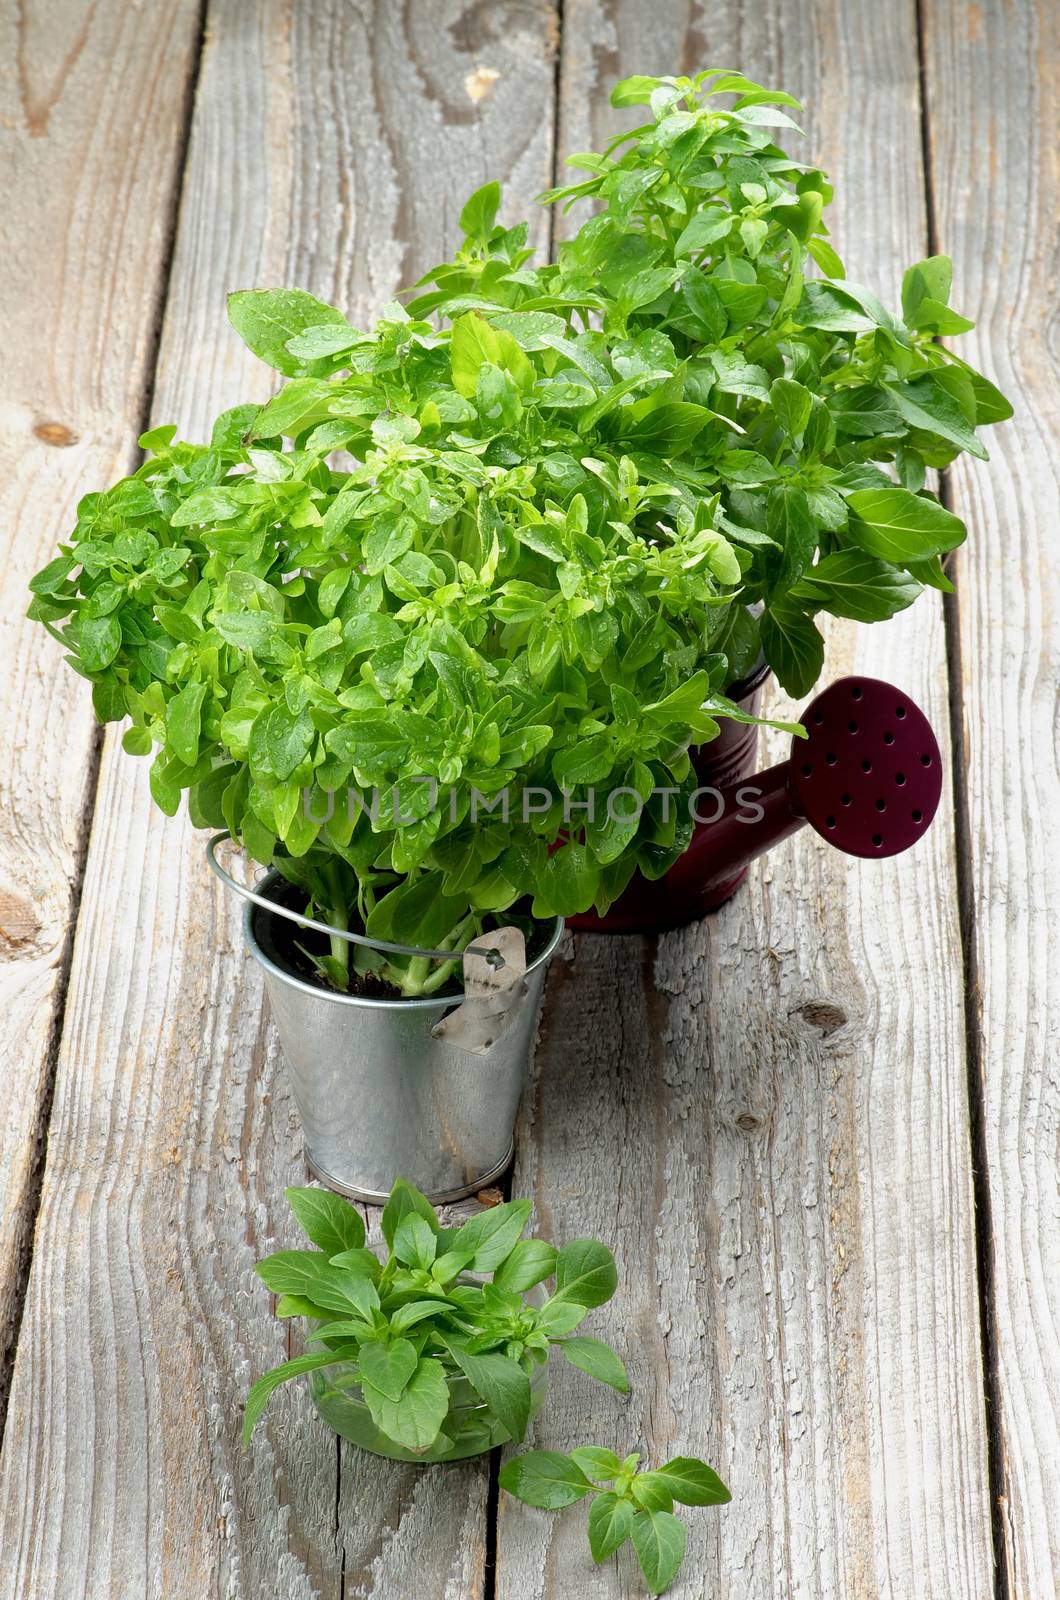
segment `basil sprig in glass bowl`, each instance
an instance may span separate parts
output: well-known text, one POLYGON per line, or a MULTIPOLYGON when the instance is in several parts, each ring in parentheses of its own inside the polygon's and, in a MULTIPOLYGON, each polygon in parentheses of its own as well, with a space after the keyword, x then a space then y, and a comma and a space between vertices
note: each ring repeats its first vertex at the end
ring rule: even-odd
POLYGON ((289 1378, 308 1373, 315 1407, 335 1432, 375 1454, 423 1463, 461 1459, 522 1438, 547 1395, 547 1360, 554 1345, 579 1369, 625 1393, 629 1383, 620 1357, 604 1342, 575 1332, 589 1310, 611 1298, 618 1282, 611 1250, 595 1240, 574 1240, 558 1248, 543 1240, 522 1237, 532 1209, 530 1200, 509 1201, 481 1211, 455 1230, 443 1227, 426 1197, 399 1179, 382 1214, 386 1259, 367 1248, 363 1219, 350 1203, 325 1189, 288 1189, 292 1209, 315 1249, 275 1252, 256 1266, 264 1283, 279 1295, 276 1314, 310 1319, 309 1351, 261 1376, 248 1395, 244 1428, 247 1441, 273 1390, 289 1378))

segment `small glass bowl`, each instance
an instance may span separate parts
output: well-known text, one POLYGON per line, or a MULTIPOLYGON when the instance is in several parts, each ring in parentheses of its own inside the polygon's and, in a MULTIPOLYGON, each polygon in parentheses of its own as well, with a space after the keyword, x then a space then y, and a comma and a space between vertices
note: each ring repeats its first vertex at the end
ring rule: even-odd
MULTIPOLYGON (((374 1424, 356 1377, 356 1365, 349 1361, 338 1361, 309 1374, 311 1398, 318 1412, 335 1433, 369 1452, 392 1459, 423 1464, 461 1460, 487 1451, 510 1440, 511 1435, 460 1373, 449 1375, 450 1405, 439 1435, 430 1448, 418 1453, 392 1440, 374 1424)), ((547 1364, 539 1364, 530 1373, 531 1396, 530 1419, 536 1416, 544 1403, 548 1389, 547 1364)))

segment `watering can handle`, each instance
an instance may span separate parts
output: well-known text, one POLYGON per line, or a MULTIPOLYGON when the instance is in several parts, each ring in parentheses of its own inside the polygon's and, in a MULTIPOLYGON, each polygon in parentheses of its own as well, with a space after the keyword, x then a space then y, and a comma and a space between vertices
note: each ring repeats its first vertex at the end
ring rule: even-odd
POLYGON ((493 969, 503 968, 507 963, 499 950, 489 945, 473 944, 462 950, 441 950, 420 948, 373 938, 347 930, 338 928, 293 911, 241 884, 227 872, 216 858, 216 846, 227 841, 236 842, 230 833, 220 832, 209 839, 206 849, 208 862, 214 874, 240 897, 294 923, 299 927, 312 929, 331 937, 338 937, 350 943, 390 953, 447 962, 460 961, 467 952, 484 956, 493 969))

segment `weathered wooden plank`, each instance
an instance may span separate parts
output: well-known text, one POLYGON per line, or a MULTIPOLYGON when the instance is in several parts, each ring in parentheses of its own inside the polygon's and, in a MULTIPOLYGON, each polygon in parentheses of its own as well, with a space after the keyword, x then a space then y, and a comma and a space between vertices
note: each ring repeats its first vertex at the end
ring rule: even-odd
MULTIPOLYGON (((350 290, 370 302, 399 282, 408 282, 449 253, 458 235, 457 215, 468 193, 494 176, 505 178, 504 216, 513 221, 528 213, 533 196, 551 182, 554 66, 558 22, 552 5, 536 0, 532 4, 477 7, 464 3, 362 6, 340 10, 326 37, 308 34, 301 47, 319 55, 334 51, 353 81, 352 100, 362 108, 356 124, 337 131, 344 144, 342 166, 355 172, 354 190, 364 195, 363 235, 369 240, 378 214, 398 236, 391 254, 379 260, 386 284, 355 278, 350 290)), ((424 1600, 470 1600, 483 1592, 486 1551, 487 1459, 430 1470, 376 1461, 344 1444, 337 1516, 345 1546, 344 1597, 422 1596, 424 1600)), ((544 248, 548 233, 547 213, 531 212, 532 241, 544 248)))
POLYGON ((990 467, 957 465, 949 475, 952 504, 974 531, 959 567, 960 702, 968 755, 968 836, 965 841, 976 1020, 973 1082, 982 1099, 983 1154, 992 1221, 992 1335, 995 1345, 1002 1568, 1009 1594, 1043 1599, 1060 1591, 1060 1205, 1056 1163, 1060 1108, 1060 782, 1055 758, 1060 654, 1057 504, 1058 361, 1049 323, 1055 321, 1058 260, 1055 221, 1060 192, 1055 154, 1055 121, 1060 85, 1060 13, 1050 4, 961 6, 932 0, 924 12, 933 201, 942 248, 956 246, 954 302, 979 324, 960 346, 1012 398, 1016 416, 992 434, 990 467))
MULTIPOLYGON (((423 1600, 476 1600, 484 1592, 490 1464, 490 1456, 432 1468, 381 1461, 342 1441, 337 1517, 344 1544, 343 1600, 364 1597, 387 1600, 392 1596, 423 1596, 423 1600)), ((444 1225, 456 1227, 481 1209, 477 1198, 440 1210, 444 1225)), ((378 1210, 366 1208, 370 1245, 383 1251, 378 1210)))
MULTIPOLYGON (((237 1441, 247 1379, 284 1356, 284 1337, 250 1268, 256 1255, 291 1238, 280 1189, 304 1178, 299 1136, 272 1035, 262 1020, 260 987, 242 951, 237 913, 208 878, 200 836, 152 812, 145 773, 107 740, 70 984, 36 1254, 15 1374, 7 1450, 0 1479, 2 1591, 16 1597, 232 1596, 473 1595, 482 1592, 486 1489, 485 1466, 424 1473, 362 1457, 348 1462, 340 1492, 336 1446, 298 1391, 279 1397, 246 1456, 237 1441)), ((543 3, 485 12, 467 5, 218 4, 209 17, 157 382, 155 420, 175 419, 195 438, 221 406, 264 394, 267 383, 223 323, 225 290, 255 283, 296 282, 363 315, 453 244, 460 198, 491 175, 510 175, 514 210, 550 180, 552 10, 543 3)))
MULTIPOLYGON (((991 1589, 991 1568, 957 909, 949 809, 914 855, 869 865, 843 860, 807 832, 758 865, 736 901, 699 927, 654 942, 577 937, 573 967, 552 972, 532 1091, 524 1115, 513 1192, 534 1194, 542 1231, 615 1239, 623 1284, 602 1322, 629 1362, 634 1393, 623 1403, 568 1370, 554 1373, 554 1399, 534 1434, 539 1447, 596 1442, 661 1458, 682 1450, 710 1458, 731 1485, 735 1501, 720 1512, 690 1512, 689 1555, 674 1596, 927 1596, 978 1600, 991 1589)), ((896 301, 902 266, 926 252, 913 7, 788 6, 782 11, 702 5, 661 8, 571 0, 565 11, 561 92, 563 148, 595 147, 613 126, 603 98, 614 75, 730 64, 808 100, 808 150, 834 174, 841 207, 835 234, 855 280, 877 283, 896 301)), ((592 1573, 581 1510, 554 1517, 501 1497, 496 1593, 504 1599, 642 1593, 632 1564, 621 1558, 592 1573)), ((835 627, 829 636, 829 676, 856 668, 894 679, 924 704, 945 743, 947 690, 941 613, 929 597, 884 630, 835 627)))
POLYGON ((0 77, 0 344, 4 350, 3 428, 0 432, 0 585, 5 595, 0 720, 7 733, 0 782, 0 998, 5 1024, 0 1054, 0 1397, 1 1406, 28 1256, 42 1152, 42 1113, 54 1064, 50 1047, 68 954, 67 927, 84 854, 85 815, 93 773, 94 735, 88 688, 68 671, 37 625, 23 621, 27 580, 49 557, 87 483, 117 475, 132 462, 157 322, 188 80, 197 32, 196 6, 181 2, 136 24, 123 4, 106 2, 86 15, 35 6, 0 5, 0 55, 10 66, 0 77), (124 307, 108 328, 100 307, 124 307))

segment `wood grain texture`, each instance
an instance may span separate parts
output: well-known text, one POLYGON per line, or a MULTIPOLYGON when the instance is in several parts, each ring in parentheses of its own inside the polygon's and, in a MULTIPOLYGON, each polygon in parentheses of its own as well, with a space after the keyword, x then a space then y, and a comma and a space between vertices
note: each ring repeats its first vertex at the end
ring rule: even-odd
POLYGON ((961 5, 930 2, 924 15, 934 197, 940 246, 955 253, 954 302, 979 324, 959 347, 1011 397, 1015 418, 989 433, 990 465, 957 466, 950 473, 951 503, 971 529, 959 566, 960 696, 968 754, 969 870, 980 1019, 978 1072, 981 1079, 986 1172, 991 1204, 996 1352, 1003 1482, 999 1484, 1005 1580, 1010 1595, 1043 1600, 1060 1592, 1060 1195, 1056 1160, 1060 1131, 1060 784, 1057 700, 1060 666, 1060 543, 1058 536, 1060 408, 1056 284, 1060 268, 1055 223, 1060 195, 1055 123, 1060 86, 1060 15, 1052 4, 961 5))
MULTIPOLYGON (((646 1451, 653 1461, 681 1451, 706 1456, 733 1488, 734 1502, 720 1511, 688 1511, 689 1553, 675 1597, 925 1597, 982 1600, 992 1583, 952 816, 948 806, 915 854, 871 865, 840 858, 807 831, 765 858, 731 906, 699 926, 657 941, 577 937, 572 968, 554 967, 512 1190, 534 1195, 542 1232, 616 1239, 622 1281, 616 1301, 591 1323, 628 1358, 634 1391, 625 1403, 566 1370, 554 1374, 554 1400, 537 1425, 534 1443, 563 1449, 584 1441, 646 1451)), ((852 274, 896 303, 902 266, 927 253, 913 6, 679 5, 664 8, 570 0, 565 12, 561 124, 564 149, 597 145, 613 125, 603 99, 615 75, 724 64, 785 87, 808 101, 808 149, 836 179, 835 238, 852 274)), ((497 1592, 501 1600, 640 1595, 640 1580, 624 1555, 594 1571, 585 1546, 584 1511, 553 1517, 501 1497, 497 1592)), ((941 609, 930 595, 884 629, 832 628, 827 676, 857 669, 895 680, 922 703, 943 736, 948 719, 941 609)))
MULTIPOLYGON (((336 1514, 344 1543, 343 1600, 422 1596, 424 1600, 477 1600, 484 1593, 490 1456, 431 1468, 380 1460, 341 1440, 341 1470, 336 1514)), ((482 1208, 474 1198, 440 1210, 444 1226, 457 1227, 482 1208)), ((380 1212, 370 1207, 365 1213, 369 1228, 368 1243, 381 1250, 380 1212)))
POLYGON ((89 483, 117 475, 132 464, 158 315, 187 86, 197 31, 195 6, 186 0, 137 23, 118 0, 91 9, 0 4, 0 253, 0 340, 4 368, 0 436, 0 624, 4 670, 0 685, 0 722, 6 731, 0 785, 0 1001, 5 1023, 0 1049, 0 1370, 5 1366, 16 1323, 42 1146, 41 1116, 53 1063, 51 1042, 68 951, 68 920, 83 858, 83 821, 89 794, 94 736, 88 685, 69 672, 38 624, 25 621, 26 585, 74 521, 76 502, 89 483))
MULTIPOLYGON (((67 1025, 61 1044, 48 1167, 0 1480, 0 1591, 20 1600, 207 1600, 476 1596, 484 1578, 486 1475, 482 1465, 423 1474, 361 1456, 340 1481, 337 1447, 298 1389, 277 1397, 248 1454, 239 1447, 241 1404, 249 1379, 285 1355, 284 1333, 250 1267, 263 1251, 292 1240, 280 1190, 304 1178, 300 1139, 256 978, 243 952, 237 912, 207 875, 201 835, 152 811, 145 772, 107 738, 72 967, 67 1025)), ((201 436, 216 410, 271 388, 224 322, 224 292, 240 286, 294 281, 363 315, 454 243, 453 222, 464 195, 493 174, 510 175, 514 211, 550 180, 553 15, 548 5, 247 4, 221 0, 210 9, 159 365, 154 421, 178 420, 185 436, 201 436), (474 100, 464 81, 484 66, 498 73, 481 96, 474 100)), ((134 300, 103 308, 115 323, 138 316, 134 300)))

